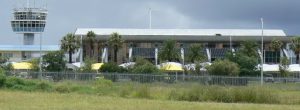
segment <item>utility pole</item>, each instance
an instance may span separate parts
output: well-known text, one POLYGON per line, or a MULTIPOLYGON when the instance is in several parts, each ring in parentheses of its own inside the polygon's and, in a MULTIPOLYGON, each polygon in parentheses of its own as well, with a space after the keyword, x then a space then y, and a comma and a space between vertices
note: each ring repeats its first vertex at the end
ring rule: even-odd
POLYGON ((27 0, 27 8, 30 8, 30 2, 31 1, 27 0))
POLYGON ((149 29, 152 29, 152 10, 153 9, 149 8, 149 29))
POLYGON ((39 73, 39 78, 42 79, 42 59, 43 61, 42 54, 42 33, 40 33, 40 58, 39 67, 39 71, 40 75, 39 73))
POLYGON ((262 52, 261 57, 261 85, 263 85, 263 71, 264 57, 264 21, 262 17, 261 19, 261 54, 262 52))

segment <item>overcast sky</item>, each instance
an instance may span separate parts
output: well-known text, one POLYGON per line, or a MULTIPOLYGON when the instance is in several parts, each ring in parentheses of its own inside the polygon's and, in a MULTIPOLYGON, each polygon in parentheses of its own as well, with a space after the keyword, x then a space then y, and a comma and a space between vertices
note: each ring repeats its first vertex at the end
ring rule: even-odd
MULTIPOLYGON (((74 32, 78 28, 148 28, 149 20, 149 8, 152 8, 152 28, 178 28, 213 29, 255 29, 260 28, 260 18, 263 17, 265 22, 265 28, 272 29, 282 29, 289 35, 300 35, 300 0, 36 0, 36 4, 41 4, 41 1, 46 1, 49 13, 46 28, 46 30, 43 35, 44 40, 44 44, 59 44, 59 40, 68 32, 74 32)), ((12 8, 24 5, 26 0, 1 0, 0 5, 1 9, 0 14, 0 44, 22 44, 22 35, 18 35, 12 32, 10 25, 10 21, 12 17, 12 8)))

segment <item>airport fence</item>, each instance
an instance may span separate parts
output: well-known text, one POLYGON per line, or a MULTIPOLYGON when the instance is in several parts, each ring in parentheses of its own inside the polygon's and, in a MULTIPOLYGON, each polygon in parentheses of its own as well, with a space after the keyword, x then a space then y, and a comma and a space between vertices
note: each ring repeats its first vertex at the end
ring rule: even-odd
MULTIPOLYGON (((150 83, 159 82, 168 83, 187 82, 198 83, 208 85, 231 85, 242 86, 252 84, 260 84, 261 78, 259 77, 237 77, 221 76, 199 75, 187 75, 183 74, 179 75, 171 74, 138 74, 116 73, 78 73, 70 72, 72 73, 66 72, 44 72, 41 74, 38 72, 22 72, 18 73, 8 73, 8 75, 24 78, 31 79, 36 79, 40 78, 51 81, 75 80, 82 81, 90 81, 98 79, 105 79, 110 80, 114 82, 130 82, 150 83)), ((285 78, 281 77, 264 77, 263 80, 264 83, 298 83, 300 82, 300 78, 294 77, 285 78)))

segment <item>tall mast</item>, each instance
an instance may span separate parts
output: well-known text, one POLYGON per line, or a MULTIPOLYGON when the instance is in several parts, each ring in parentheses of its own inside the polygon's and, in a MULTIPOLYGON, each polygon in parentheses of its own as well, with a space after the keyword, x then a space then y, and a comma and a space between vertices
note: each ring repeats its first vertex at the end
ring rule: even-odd
POLYGON ((30 1, 28 0, 27 0, 27 7, 28 9, 30 5, 30 1))

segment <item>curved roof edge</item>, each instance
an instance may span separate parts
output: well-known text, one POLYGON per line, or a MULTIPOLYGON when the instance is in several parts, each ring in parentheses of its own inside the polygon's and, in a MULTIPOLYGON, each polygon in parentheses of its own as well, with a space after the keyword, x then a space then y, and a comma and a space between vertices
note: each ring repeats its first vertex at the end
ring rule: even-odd
MULTIPOLYGON (((113 33, 113 32, 117 32, 122 35, 142 35, 153 36, 157 35, 170 36, 182 35, 187 36, 214 36, 218 35, 227 36, 261 36, 263 30, 259 29, 131 29, 111 28, 79 28, 75 30, 75 35, 78 36, 86 35, 89 31, 93 31, 97 35, 109 35, 113 33)), ((278 29, 265 29, 264 32, 264 36, 273 36, 273 37, 277 36, 282 37, 287 37, 286 33, 282 30, 278 29)))

